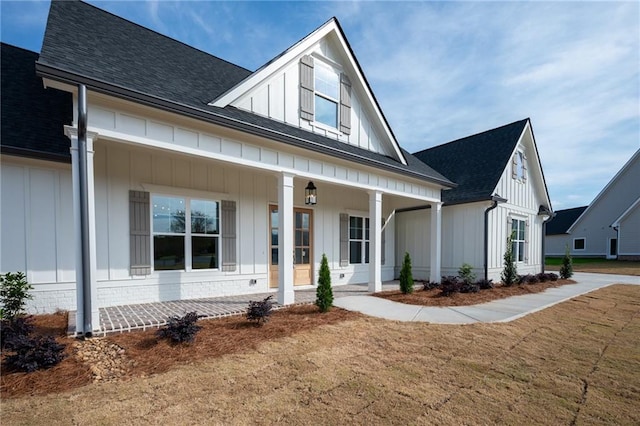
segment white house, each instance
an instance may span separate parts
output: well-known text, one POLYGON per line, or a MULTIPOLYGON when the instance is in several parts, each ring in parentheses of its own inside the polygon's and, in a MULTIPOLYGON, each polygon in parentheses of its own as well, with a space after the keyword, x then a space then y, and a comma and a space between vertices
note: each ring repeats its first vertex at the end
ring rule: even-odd
MULTIPOLYGON (((638 150, 595 198, 590 205, 582 209, 577 217, 570 223, 562 225, 567 229, 560 232, 547 232, 546 241, 546 255, 551 256, 563 256, 567 245, 572 256, 585 257, 598 257, 625 260, 640 260, 640 150, 638 150)), ((550 223, 554 231, 557 227, 555 221, 564 222, 564 213, 558 218, 554 218, 550 223)), ((577 212, 575 208, 568 212, 577 212)))
MULTIPOLYGON (((415 153, 414 155, 456 183, 457 187, 443 192, 441 271, 443 275, 455 275, 464 262, 472 266, 477 276, 499 281, 508 237, 513 234, 512 246, 519 274, 540 273, 544 268, 543 249, 543 224, 551 215, 552 209, 530 121, 526 119, 415 153)), ((434 236, 430 228, 423 225, 425 220, 430 218, 431 210, 427 205, 425 209, 406 209, 396 214, 396 265, 405 251, 411 253, 414 276, 426 279, 432 275, 429 241, 434 236)))
MULTIPOLYGON (((482 247, 488 247, 488 273, 495 276, 511 228, 519 235, 515 244, 522 272, 539 270, 541 223, 550 206, 529 119, 509 125, 505 145, 500 145, 488 186, 474 195, 474 188, 444 162, 430 160, 425 152, 414 157, 400 147, 336 18, 329 21, 253 73, 85 3, 53 1, 40 55, 6 45, 2 45, 1 272, 25 271, 35 290, 31 311, 76 310, 78 331, 87 333, 98 328, 98 307, 126 304, 275 291, 280 304, 294 303, 294 289, 314 286, 322 253, 328 256, 333 285, 368 282, 370 291, 380 291, 382 281, 393 279, 400 264, 398 255, 408 250, 419 259, 416 270, 437 282, 443 273, 454 273, 463 261, 482 267, 482 247), (420 233, 419 247, 409 239, 420 233), (463 182, 457 194, 454 177, 463 182)), ((481 148, 490 152, 493 142, 481 148)))

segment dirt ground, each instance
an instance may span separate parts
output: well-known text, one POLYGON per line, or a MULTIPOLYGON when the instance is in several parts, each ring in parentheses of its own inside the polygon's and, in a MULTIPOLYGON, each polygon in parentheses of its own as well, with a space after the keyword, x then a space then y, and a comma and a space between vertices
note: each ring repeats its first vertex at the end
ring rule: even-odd
MULTIPOLYGON (((640 424, 640 286, 615 285, 505 324, 478 324, 459 326, 406 323, 356 316, 300 330, 283 337, 245 345, 243 352, 220 355, 210 346, 200 347, 199 352, 211 350, 211 355, 202 354, 197 360, 181 362, 167 371, 125 380, 94 383, 74 390, 45 396, 3 397, 1 415, 2 424, 53 424, 340 424, 640 424)), ((240 338, 245 327, 217 340, 219 345, 226 345, 228 339, 240 338)), ((279 327, 276 318, 256 332, 268 333, 279 327)), ((160 349, 169 358, 183 351, 167 346, 160 349)), ((304 313, 299 322, 313 321, 304 313)))

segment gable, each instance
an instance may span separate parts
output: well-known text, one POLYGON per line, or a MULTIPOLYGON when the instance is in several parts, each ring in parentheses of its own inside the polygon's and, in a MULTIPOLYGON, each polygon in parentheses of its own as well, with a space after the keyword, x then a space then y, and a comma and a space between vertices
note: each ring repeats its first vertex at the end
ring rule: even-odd
POLYGON ((587 206, 582 206, 582 207, 560 210, 556 211, 554 216, 547 224, 545 232, 546 235, 557 235, 566 234, 570 227, 582 213, 586 210, 587 206))
POLYGON ((336 19, 334 18, 271 61, 221 96, 213 101, 209 105, 225 108, 231 106, 319 134, 338 141, 393 158, 403 164, 407 164, 401 149, 382 113, 336 19))

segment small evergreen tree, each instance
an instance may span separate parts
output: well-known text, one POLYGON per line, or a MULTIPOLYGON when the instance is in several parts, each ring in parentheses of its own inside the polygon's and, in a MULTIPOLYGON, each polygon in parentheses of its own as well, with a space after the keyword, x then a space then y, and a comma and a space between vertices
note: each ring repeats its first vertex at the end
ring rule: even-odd
POLYGON ((565 248, 565 254, 563 258, 562 265, 559 272, 562 279, 568 279, 573 276, 572 256, 571 258, 568 243, 565 248))
POLYGON ((330 272, 327 259, 325 253, 322 256, 316 293, 316 301, 315 303, 319 308, 321 312, 327 312, 333 305, 333 297, 330 272))
POLYGON ((463 265, 459 268, 458 272, 458 276, 467 284, 473 283, 476 279, 476 275, 473 271, 473 267, 469 264, 467 263, 463 263, 463 265))
POLYGON ((29 292, 33 287, 27 282, 25 274, 21 272, 12 273, 8 271, 5 275, 0 275, 0 304, 3 306, 0 309, 0 318, 8 320, 12 320, 20 315, 24 314, 24 309, 26 305, 26 301, 33 297, 29 292))
POLYGON ((400 274, 400 289, 403 294, 409 294, 413 292, 414 280, 413 282, 411 260, 410 255, 406 251, 404 258, 402 268, 400 274))
POLYGON ((504 256, 504 268, 502 272, 501 277, 502 281, 505 286, 510 286, 518 281, 517 268, 513 254, 513 246, 512 241, 515 234, 515 230, 507 240, 507 247, 504 256))

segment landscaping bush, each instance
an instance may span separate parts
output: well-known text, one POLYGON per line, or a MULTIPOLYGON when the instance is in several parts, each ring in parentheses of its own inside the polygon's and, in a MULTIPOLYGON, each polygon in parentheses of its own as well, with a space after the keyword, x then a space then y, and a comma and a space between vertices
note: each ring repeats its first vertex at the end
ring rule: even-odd
POLYGON ((322 313, 329 311, 333 304, 333 297, 330 272, 327 259, 325 253, 322 256, 316 293, 316 299, 315 303, 322 313))
POLYGON ((460 288, 460 293, 475 293, 479 292, 480 288, 478 284, 472 283, 467 283, 463 282, 460 288))
POLYGON ((539 273, 538 275, 538 279, 542 282, 546 282, 551 281, 553 282, 558 280, 559 276, 557 274, 553 273, 539 273))
POLYGON ((458 276, 467 284, 470 284, 474 282, 476 278, 476 274, 472 272, 473 267, 469 264, 467 263, 463 263, 463 265, 459 268, 458 272, 458 276))
POLYGON ((441 294, 443 296, 449 296, 456 293, 460 292, 463 284, 456 276, 443 276, 440 284, 441 294))
POLYGON ((12 273, 8 271, 5 275, 0 275, 0 304, 3 306, 0 309, 0 318, 10 320, 23 313, 26 304, 26 300, 32 299, 32 295, 28 292, 33 288, 27 281, 24 273, 20 272, 12 273))
POLYGON ((423 290, 426 291, 438 288, 440 287, 440 283, 438 282, 432 282, 428 280, 423 283, 423 290))
POLYGON ((479 289, 484 290, 490 289, 494 288, 494 285, 491 279, 480 279, 474 284, 478 285, 479 289))
POLYGON ((34 327, 31 323, 31 317, 19 316, 11 319, 3 319, 0 321, 1 325, 0 334, 0 344, 2 350, 10 350, 14 349, 15 344, 14 342, 21 337, 27 337, 32 332, 34 327))
POLYGON ((539 282, 541 282, 540 281, 536 275, 526 274, 528 275, 519 275, 518 278, 518 284, 535 284, 539 282))
POLYGON ((572 259, 570 254, 568 245, 566 245, 565 250, 565 254, 562 261, 562 266, 560 269, 560 277, 563 279, 568 279, 572 277, 573 273, 572 259))
POLYGON ((267 322, 272 312, 272 307, 273 303, 271 300, 273 296, 271 295, 260 301, 250 301, 249 306, 247 312, 247 319, 250 321, 255 321, 257 325, 261 325, 267 322))
POLYGON ((169 318, 166 326, 157 331, 157 335, 161 338, 166 338, 175 343, 180 343, 191 342, 194 340, 197 333, 202 327, 195 325, 199 317, 195 311, 186 314, 182 317, 174 316, 169 318))
POLYGON ((413 288, 414 284, 412 274, 411 260, 410 256, 408 252, 406 252, 404 258, 402 268, 400 274, 400 289, 403 294, 409 294, 413 292, 413 288))
POLYGON ((518 276, 517 272, 517 268, 513 254, 512 240, 515 233, 514 231, 507 240, 507 247, 504 256, 504 268, 501 274, 502 283, 506 286, 510 286, 517 282, 518 276))
POLYGON ((51 367, 59 363, 65 357, 64 352, 65 345, 58 344, 52 336, 39 336, 31 338, 27 336, 20 336, 13 340, 13 349, 15 353, 6 357, 6 364, 10 367, 26 372, 30 372, 51 367))

